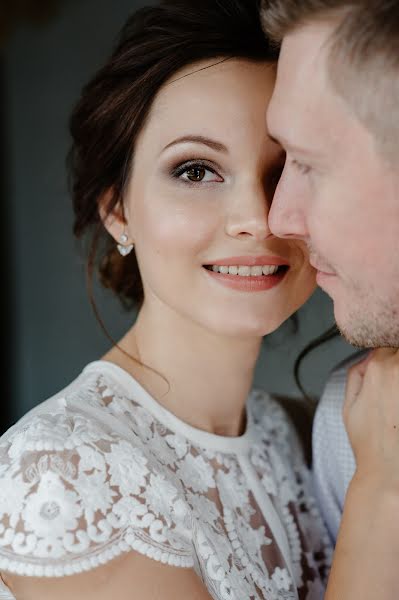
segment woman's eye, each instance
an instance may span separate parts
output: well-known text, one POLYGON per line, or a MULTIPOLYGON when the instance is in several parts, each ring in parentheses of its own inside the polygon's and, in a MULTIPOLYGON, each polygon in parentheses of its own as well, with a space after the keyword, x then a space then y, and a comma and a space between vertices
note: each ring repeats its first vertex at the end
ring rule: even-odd
POLYGON ((212 172, 203 167, 194 167, 189 169, 185 172, 185 173, 187 177, 190 181, 197 182, 205 180, 207 173, 211 173, 212 172))
POLYGON ((189 165, 185 164, 175 170, 174 175, 177 178, 188 182, 195 183, 199 183, 222 182, 223 180, 214 170, 209 167, 205 165, 199 164, 193 164, 189 165))

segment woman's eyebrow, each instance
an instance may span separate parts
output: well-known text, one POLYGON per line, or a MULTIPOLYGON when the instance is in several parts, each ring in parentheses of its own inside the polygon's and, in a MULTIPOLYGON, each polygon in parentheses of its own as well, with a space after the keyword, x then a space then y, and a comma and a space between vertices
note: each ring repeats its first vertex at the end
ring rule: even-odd
POLYGON ((162 151, 163 152, 167 149, 175 145, 185 143, 197 143, 205 145, 219 152, 228 153, 227 147, 222 143, 212 139, 199 135, 186 135, 176 139, 168 144, 162 151))

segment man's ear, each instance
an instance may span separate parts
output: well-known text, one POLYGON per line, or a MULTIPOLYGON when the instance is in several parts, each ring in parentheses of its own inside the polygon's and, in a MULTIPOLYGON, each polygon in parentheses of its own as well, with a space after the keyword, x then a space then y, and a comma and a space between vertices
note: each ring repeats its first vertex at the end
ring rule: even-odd
POLYGON ((126 221, 124 213, 122 201, 120 200, 112 206, 115 200, 114 191, 111 187, 110 189, 106 191, 98 201, 98 211, 104 226, 113 238, 117 241, 119 241, 126 227, 126 221))

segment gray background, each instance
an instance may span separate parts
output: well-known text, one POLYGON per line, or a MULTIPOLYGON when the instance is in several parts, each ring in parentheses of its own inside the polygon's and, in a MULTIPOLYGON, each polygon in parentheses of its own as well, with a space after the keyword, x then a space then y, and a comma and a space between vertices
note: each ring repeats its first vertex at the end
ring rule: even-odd
MULTIPOLYGON (((7 165, 6 224, 10 265, 12 310, 10 314, 12 337, 8 346, 11 359, 11 417, 14 421, 28 409, 55 392, 74 378, 85 363, 101 356, 109 344, 94 317, 87 299, 84 275, 84 258, 72 236, 72 213, 66 182, 65 157, 69 143, 67 120, 81 87, 110 51, 117 32, 129 13, 137 7, 147 3, 128 0, 69 0, 62 5, 57 18, 44 27, 20 26, 9 39, 4 56, 7 165)), ((256 382, 269 390, 284 394, 298 395, 292 375, 293 362, 301 348, 333 323, 331 302, 322 292, 318 291, 300 312, 300 331, 294 336, 287 327, 265 342, 256 370, 256 382)), ((304 365, 303 374, 304 383, 312 394, 319 394, 330 369, 354 350, 339 338, 311 354, 304 365)), ((132 322, 134 316, 124 313, 112 296, 99 292, 99 302, 105 323, 115 338, 132 322)))

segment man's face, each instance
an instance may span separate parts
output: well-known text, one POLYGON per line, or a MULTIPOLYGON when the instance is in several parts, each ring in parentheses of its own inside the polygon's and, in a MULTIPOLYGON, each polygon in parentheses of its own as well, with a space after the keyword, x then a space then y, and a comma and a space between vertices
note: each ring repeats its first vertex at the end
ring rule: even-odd
POLYGON ((268 112, 268 124, 271 135, 280 141, 287 153, 286 165, 275 195, 269 216, 271 232, 280 237, 301 239, 307 243, 312 264, 318 271, 317 277, 319 285, 332 297, 337 324, 350 343, 364 347, 399 346, 399 155, 396 168, 383 157, 374 136, 355 116, 348 103, 336 94, 329 78, 327 41, 336 25, 318 23, 300 28, 287 36, 283 43, 276 87, 268 112))

